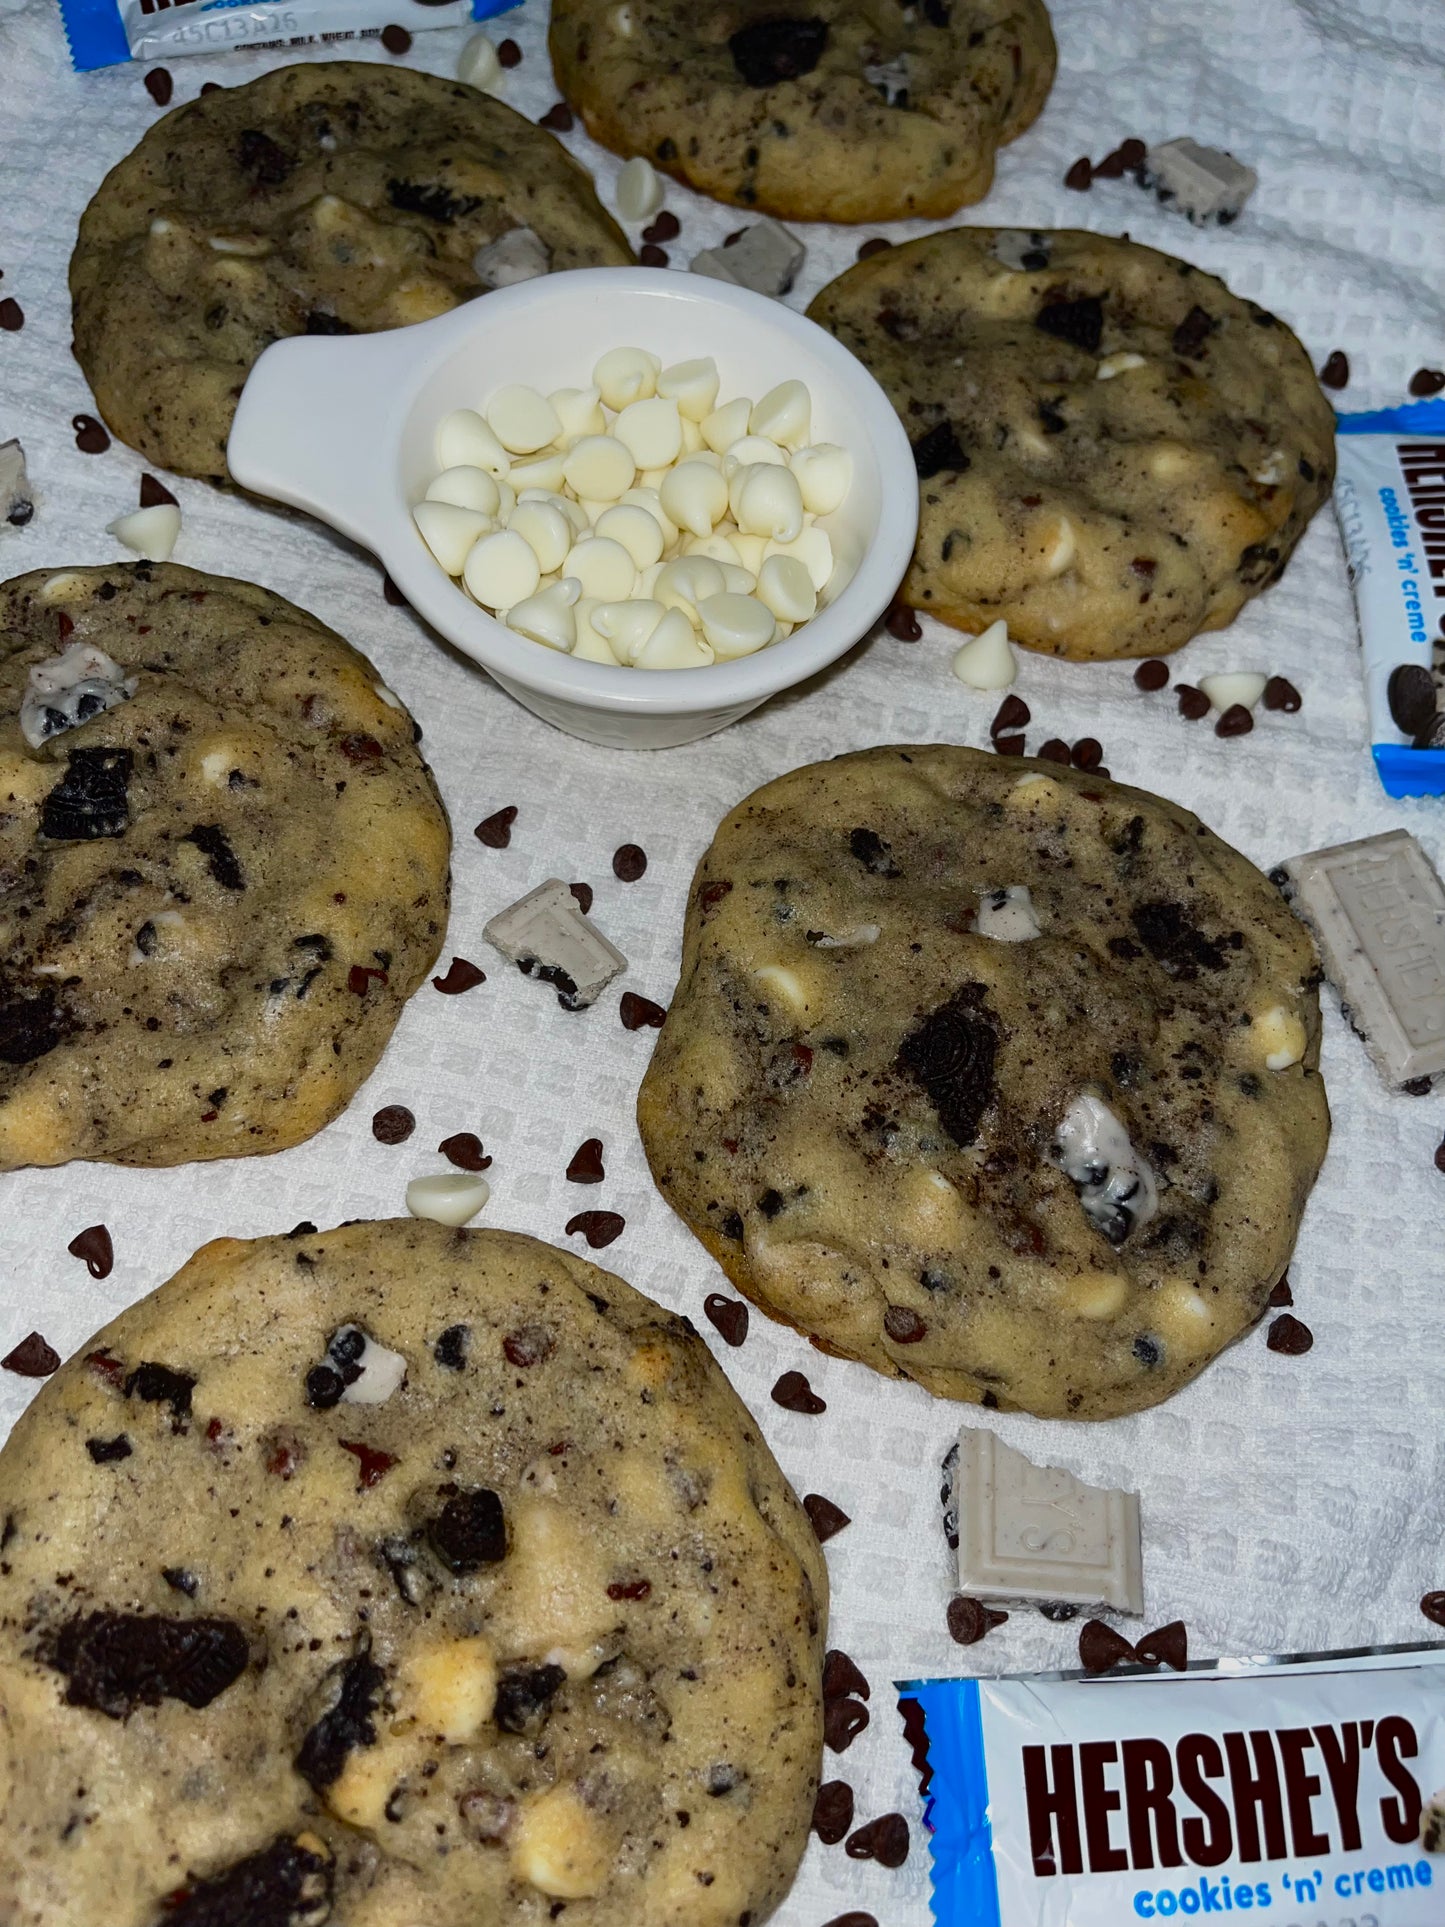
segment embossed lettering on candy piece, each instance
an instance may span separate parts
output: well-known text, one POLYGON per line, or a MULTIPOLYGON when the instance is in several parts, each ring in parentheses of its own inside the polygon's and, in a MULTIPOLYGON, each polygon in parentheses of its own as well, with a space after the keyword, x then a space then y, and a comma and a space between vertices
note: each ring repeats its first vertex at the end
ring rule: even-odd
POLYGON ((1283 865, 1285 891, 1291 906, 1315 937, 1327 975, 1381 1075, 1391 1087, 1445 1074, 1445 888, 1417 839, 1405 830, 1394 831, 1303 855, 1283 865))
POLYGON ((959 1590, 970 1597, 1025 1602, 1067 1601, 1090 1606, 1109 1606, 1135 1615, 1143 1610, 1141 1534, 1138 1495, 1089 1486, 1063 1469, 1037 1466, 981 1427, 966 1426, 961 1430, 955 1482, 959 1534, 958 1557, 959 1590))

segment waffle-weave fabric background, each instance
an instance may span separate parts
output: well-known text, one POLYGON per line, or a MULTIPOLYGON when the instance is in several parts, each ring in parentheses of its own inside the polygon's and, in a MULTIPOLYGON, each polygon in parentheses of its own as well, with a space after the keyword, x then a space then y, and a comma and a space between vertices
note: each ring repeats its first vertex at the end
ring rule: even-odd
MULTIPOLYGON (((450 1132, 475 1130, 495 1160, 483 1219, 559 1242, 573 1212, 598 1205, 624 1214, 627 1229, 599 1258, 704 1331, 798 1489, 826 1493, 854 1522, 827 1547, 833 1590, 832 1636, 872 1681, 872 1725, 826 1772, 854 1783, 859 1821, 898 1807, 914 1822, 913 1852, 895 1873, 813 1843, 778 1927, 814 1927, 853 1906, 891 1927, 922 1927, 930 1915, 919 1802, 889 1683, 915 1675, 1073 1665, 1078 1629, 1021 1610, 977 1647, 952 1645, 943 1623, 951 1576, 939 1520, 937 1466, 964 1416, 1036 1457, 1142 1493, 1148 1626, 1183 1617, 1196 1655, 1294 1650, 1426 1637, 1419 1596, 1445 1583, 1445 1324, 1440 1308, 1445 1179, 1433 1166, 1445 1100, 1386 1094, 1327 991, 1323 1060, 1335 1134, 1290 1267, 1297 1312, 1316 1336, 1306 1357, 1271 1354, 1260 1329, 1159 1410, 1095 1427, 980 1414, 822 1355, 757 1313, 740 1351, 722 1345, 701 1310, 722 1277, 652 1189, 632 1117, 654 1033, 621 1027, 617 999, 627 987, 665 1001, 675 981, 686 885, 719 817, 751 788, 796 765, 874 743, 942 740, 984 747, 999 698, 970 692, 950 676, 951 633, 928 623, 916 645, 876 631, 830 673, 706 742, 658 754, 605 751, 556 734, 384 598, 376 565, 324 529, 192 482, 174 483, 185 517, 176 560, 253 579, 309 608, 369 654, 417 717, 456 831, 454 915, 445 950, 481 962, 489 981, 461 998, 421 989, 379 1067, 343 1117, 310 1143, 278 1156, 145 1172, 81 1164, 0 1177, 0 1356, 33 1327, 68 1355, 103 1321, 168 1277, 202 1241, 402 1212, 407 1179, 444 1165, 432 1148, 450 1132), (567 1014, 482 942, 484 920, 550 874, 594 884, 596 921, 629 958, 629 971, 587 1014, 567 1014), (103 1220, 114 1236, 115 1269, 100 1283, 65 1248, 79 1229, 103 1220), (806 1371, 828 1410, 809 1418, 772 1405, 768 1390, 787 1367, 806 1371), (563 1177, 577 1143, 593 1134, 606 1144, 606 1184, 582 1192, 563 1177), (396 1149, 374 1141, 371 1114, 391 1102, 416 1111, 416 1135, 396 1149), (518 808, 509 849, 484 848, 471 827, 505 804, 518 808), (615 880, 611 852, 632 840, 650 859, 641 882, 615 880)), ((1360 408, 1402 401, 1411 371, 1445 359, 1445 59, 1433 0, 1054 0, 1060 74, 1040 123, 1000 155, 996 188, 964 221, 1118 231, 1190 259, 1288 320, 1319 364, 1342 346, 1354 371, 1341 405, 1360 408), (1153 142, 1185 134, 1232 151, 1259 170, 1260 186, 1237 227, 1199 232, 1126 181, 1067 191, 1064 171, 1132 134, 1153 142)), ((1097 736, 1114 777, 1181 801, 1264 868, 1295 852, 1405 824, 1440 862, 1444 804, 1388 801, 1369 765, 1353 615, 1334 515, 1319 515, 1285 577, 1226 631, 1189 644, 1179 675, 1249 667, 1289 676, 1304 696, 1298 715, 1259 713, 1253 734, 1228 742, 1135 687, 1130 666, 1076 667, 1024 656, 1016 688, 1034 712, 1029 738, 1097 736)), ((135 503, 141 458, 117 442, 99 458, 77 451, 70 421, 92 401, 71 353, 66 269, 79 215, 102 177, 157 117, 138 65, 72 75, 54 0, 0 0, 0 293, 22 304, 24 330, 0 335, 0 436, 24 440, 37 506, 28 528, 0 528, 0 575, 120 557, 104 526, 135 503)), ((500 95, 535 120, 557 99, 545 48, 546 7, 531 1, 489 26, 524 50, 500 95)), ((747 218, 668 185, 679 266, 747 218)), ((801 308, 872 230, 803 227, 809 258, 789 301, 801 308)), ((279 63, 274 53, 172 61, 177 102, 279 63)), ((419 33, 405 63, 451 75, 463 33, 419 33)), ((611 205, 618 164, 579 130, 564 137, 611 205)), ((11 1423, 38 1387, 0 1372, 0 1427, 11 1423)), ((388 59, 374 42, 344 55, 388 59)))

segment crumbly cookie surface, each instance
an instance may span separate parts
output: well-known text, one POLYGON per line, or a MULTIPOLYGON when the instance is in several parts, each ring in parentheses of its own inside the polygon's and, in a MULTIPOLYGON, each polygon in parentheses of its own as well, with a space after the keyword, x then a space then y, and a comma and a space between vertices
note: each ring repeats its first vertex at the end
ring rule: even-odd
POLYGON ((0 1170, 84 1158, 150 1166, 278 1150, 306 1139, 337 1115, 379 1059, 402 1007, 436 959, 448 918, 450 829, 411 719, 368 660, 310 615, 260 587, 167 564, 31 572, 0 586, 0 1170), (84 646, 101 650, 135 693, 31 746, 21 729, 33 672, 84 646))
POLYGON ((1328 498, 1334 475, 1333 416, 1304 349, 1284 323, 1189 264, 1137 244, 1081 232, 959 228, 886 251, 852 267, 815 297, 808 311, 868 365, 893 400, 913 444, 920 478, 921 530, 903 596, 913 606, 974 632, 1002 616, 1015 640, 1046 653, 1085 661, 1169 653, 1200 631, 1227 626, 1249 598, 1277 580, 1315 510, 1328 498))
POLYGON ((0 1883, 14 1927, 198 1927, 346 1923, 346 1927, 537 1927, 559 1918, 582 1927, 727 1927, 768 1917, 800 1859, 817 1784, 826 1573, 811 1527, 751 1420, 691 1326, 591 1264, 525 1237, 405 1221, 204 1247, 174 1278, 102 1331, 43 1388, 0 1456, 0 1809, 0 1883))
POLYGON ((782 15, 770 0, 737 0, 704 10, 665 0, 555 0, 549 40, 559 84, 594 136, 619 153, 644 155, 681 180, 716 199, 786 218, 856 222, 949 214, 987 194, 997 147, 1024 132, 1041 110, 1053 79, 1056 47, 1042 0, 925 0, 916 8, 888 0, 818 0, 799 15, 782 15))
POLYGON ((180 473, 225 480, 225 443, 241 388, 258 354, 279 337, 376 331, 434 317, 481 292, 471 261, 478 249, 515 227, 530 227, 549 250, 553 269, 631 263, 627 241, 599 203, 588 175, 550 134, 476 89, 409 69, 339 62, 280 67, 242 86, 210 93, 173 110, 107 176, 82 217, 70 271, 76 353, 111 429, 154 461, 180 473))
POLYGON ((687 910, 681 979, 639 1096, 639 1126, 657 1184, 741 1291, 822 1346, 948 1396, 1050 1416, 1103 1419, 1149 1406, 1176 1390, 1257 1319, 1284 1267, 1327 1140, 1328 1114, 1318 1067, 1318 968, 1310 940, 1265 877, 1185 811, 1155 796, 1047 764, 938 746, 868 750, 795 771, 753 793, 723 821, 695 876, 687 910))

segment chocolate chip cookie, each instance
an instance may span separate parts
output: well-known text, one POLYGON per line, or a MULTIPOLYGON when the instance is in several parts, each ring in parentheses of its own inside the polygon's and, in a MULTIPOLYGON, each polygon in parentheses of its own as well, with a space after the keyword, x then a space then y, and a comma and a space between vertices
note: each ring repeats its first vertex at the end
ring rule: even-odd
POLYGON ((1304 349, 1283 322, 1188 264, 1146 247, 1088 233, 963 228, 931 236, 860 261, 821 292, 808 310, 868 365, 893 400, 913 444, 921 497, 920 535, 903 594, 912 606, 973 632, 1003 617, 1015 641, 1045 653, 1085 661, 1166 654, 1200 631, 1227 626, 1249 598, 1275 582, 1334 478, 1333 417, 1304 349))
POLYGON ((925 0, 905 7, 894 0, 817 0, 803 14, 781 14, 774 0, 732 0, 720 7, 691 7, 678 0, 553 0, 549 43, 559 85, 594 137, 621 154, 645 156, 693 188, 720 200, 787 218, 852 222, 945 216, 988 193, 997 147, 1021 135, 1042 110, 1055 70, 1055 45, 1042 0, 925 0))
POLYGON ((528 1238, 403 1220, 204 1247, 175 1277, 110 1325, 46 1384, 0 1455, 0 1885, 16 1927, 321 1927, 540 1927, 561 1917, 579 1927, 760 1927, 789 1885, 804 1846, 818 1778, 827 1575, 811 1526, 748 1415, 692 1327, 594 1265, 528 1238))
POLYGON ((626 240, 596 199, 590 178, 551 135, 471 87, 408 69, 337 62, 281 67, 242 86, 206 94, 166 114, 107 176, 83 216, 70 268, 76 353, 110 429, 159 465, 219 482, 226 477, 225 446, 240 388, 261 350, 283 336, 379 331, 435 316, 482 292, 472 261, 479 250, 515 228, 531 229, 554 269, 631 263, 626 240))
POLYGON ((30 573, 0 585, 0 1171, 83 1158, 150 1166, 279 1150, 309 1137, 338 1114, 378 1061, 403 1006, 435 960, 446 928, 450 829, 409 715, 366 659, 311 616, 263 588, 170 565, 139 564, 30 573))
POLYGON ((639 1096, 640 1129, 657 1184, 742 1292, 821 1346, 947 1396, 1048 1416, 1103 1419, 1147 1407, 1175 1391, 1259 1317, 1284 1266, 1328 1137, 1328 1113, 1318 1066, 1318 967, 1311 942, 1267 879, 1187 812, 1158 797, 1055 765, 939 746, 871 749, 793 772, 749 795, 722 823, 694 878, 685 921, 682 976, 639 1096))

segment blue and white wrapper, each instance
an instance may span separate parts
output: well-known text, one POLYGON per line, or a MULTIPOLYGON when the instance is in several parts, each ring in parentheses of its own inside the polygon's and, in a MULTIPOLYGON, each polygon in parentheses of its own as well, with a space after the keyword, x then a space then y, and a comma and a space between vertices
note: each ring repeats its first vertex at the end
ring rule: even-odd
MULTIPOLYGON (((1433 648, 1445 639, 1445 397, 1395 409, 1337 417, 1337 474, 1335 497, 1358 613, 1372 750, 1382 785, 1391 796, 1445 794, 1445 749, 1414 749, 1391 717, 1386 694, 1391 672, 1403 663, 1431 668, 1433 648)), ((1438 1919, 1445 1923, 1444 1899, 1438 1919)))
POLYGON ((1243 1915, 1283 1927, 1440 1927, 1445 1920, 1445 1645, 1194 1664, 1186 1672, 901 1681, 898 1702, 921 1775, 933 1863, 933 1913, 939 1927, 1131 1927, 1132 1923, 1243 1915))
POLYGON ((81 72, 133 60, 153 61, 237 49, 277 49, 378 37, 390 23, 414 32, 461 25, 509 10, 522 0, 59 0, 74 69, 81 72))

